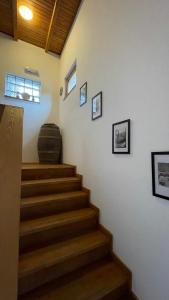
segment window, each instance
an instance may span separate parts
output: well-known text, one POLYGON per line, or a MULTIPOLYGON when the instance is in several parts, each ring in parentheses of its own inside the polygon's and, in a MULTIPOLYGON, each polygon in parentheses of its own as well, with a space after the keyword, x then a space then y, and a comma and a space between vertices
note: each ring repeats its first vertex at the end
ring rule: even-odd
POLYGON ((65 80, 65 97, 67 97, 76 86, 77 77, 76 76, 76 64, 74 64, 67 76, 65 80))
POLYGON ((36 81, 29 79, 17 76, 11 74, 7 74, 5 80, 5 96, 6 96, 22 100, 25 100, 33 102, 40 102, 40 89, 41 85, 40 81, 36 81))

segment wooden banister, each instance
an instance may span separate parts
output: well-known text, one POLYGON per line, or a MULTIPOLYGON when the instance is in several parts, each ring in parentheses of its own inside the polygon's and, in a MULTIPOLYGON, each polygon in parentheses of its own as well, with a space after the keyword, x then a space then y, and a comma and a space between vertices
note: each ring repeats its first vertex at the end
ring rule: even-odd
POLYGON ((0 105, 0 299, 7 300, 17 300, 17 287, 18 265, 19 226, 20 210, 20 200, 21 178, 22 148, 22 143, 23 111, 21 108, 3 105, 0 105))

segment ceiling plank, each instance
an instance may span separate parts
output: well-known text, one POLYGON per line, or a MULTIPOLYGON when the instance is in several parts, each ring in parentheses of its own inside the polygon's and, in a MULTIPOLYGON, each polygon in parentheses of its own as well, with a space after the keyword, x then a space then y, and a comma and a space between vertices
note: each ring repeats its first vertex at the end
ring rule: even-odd
POLYGON ((12 0, 12 7, 13 21, 13 37, 16 42, 18 38, 17 29, 17 0, 12 0))
POLYGON ((46 52, 50 52, 50 51, 59 55, 61 54, 63 49, 66 42, 67 37, 70 31, 78 10, 80 4, 82 0, 39 0, 0 0, 0 32, 8 34, 14 38, 15 40, 19 39, 44 49, 46 48, 46 52), (18 12, 18 7, 23 4, 27 5, 32 9, 34 17, 30 22, 25 21, 18 12))
POLYGON ((54 28, 55 21, 57 17, 59 10, 59 2, 60 2, 59 0, 55 0, 54 6, 51 19, 50 22, 49 28, 46 41, 45 52, 48 52, 49 50, 51 40, 54 28))

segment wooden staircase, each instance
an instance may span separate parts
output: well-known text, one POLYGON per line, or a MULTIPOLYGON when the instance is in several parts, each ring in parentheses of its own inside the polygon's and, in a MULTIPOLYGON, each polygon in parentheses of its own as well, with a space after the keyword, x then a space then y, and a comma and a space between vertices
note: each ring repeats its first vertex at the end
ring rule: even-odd
POLYGON ((99 224, 99 210, 90 203, 90 191, 82 187, 82 177, 76 174, 76 167, 68 165, 52 165, 24 164, 22 168, 21 205, 20 246, 20 250, 18 284, 18 300, 97 300, 101 299, 128 300, 134 299, 131 292, 131 273, 112 252, 112 235, 99 224))

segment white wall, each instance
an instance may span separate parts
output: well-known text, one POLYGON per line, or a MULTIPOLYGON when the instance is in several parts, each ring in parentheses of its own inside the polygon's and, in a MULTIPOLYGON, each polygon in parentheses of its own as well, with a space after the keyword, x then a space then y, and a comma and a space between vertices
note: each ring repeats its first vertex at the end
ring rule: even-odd
POLYGON ((82 6, 61 58, 60 85, 64 85, 64 78, 73 62, 77 59, 77 87, 66 100, 60 99, 60 121, 64 134, 64 161, 78 165, 78 172, 84 175, 84 185, 92 190, 92 200, 101 210, 101 222, 110 229, 114 236, 114 250, 133 271, 133 286, 134 290, 141 300, 169 300, 169 261, 168 257, 169 245, 169 202, 152 196, 151 185, 151 151, 169 150, 169 0, 105 0, 85 0, 82 6), (132 155, 113 155, 111 149, 112 123, 123 120, 131 117, 132 123, 131 143, 132 155), (91 97, 101 90, 103 91, 103 117, 95 121, 91 121, 91 97), (84 107, 79 108, 79 88, 87 80, 88 82, 88 102, 84 107))
POLYGON ((44 50, 21 41, 16 42, 4 35, 0 34, 0 103, 24 107, 24 118, 23 151, 23 162, 28 162, 38 161, 37 148, 37 140, 40 128, 41 125, 46 122, 57 122, 58 118, 58 100, 57 102, 59 84, 58 86, 59 70, 59 58, 53 55, 46 54, 44 50), (4 80, 7 72, 26 77, 40 80, 42 84, 42 92, 40 104, 26 102, 26 101, 17 100, 4 97, 5 82, 4 80), (39 70, 40 77, 38 78, 34 76, 29 76, 24 73, 24 67, 27 66, 39 70))

